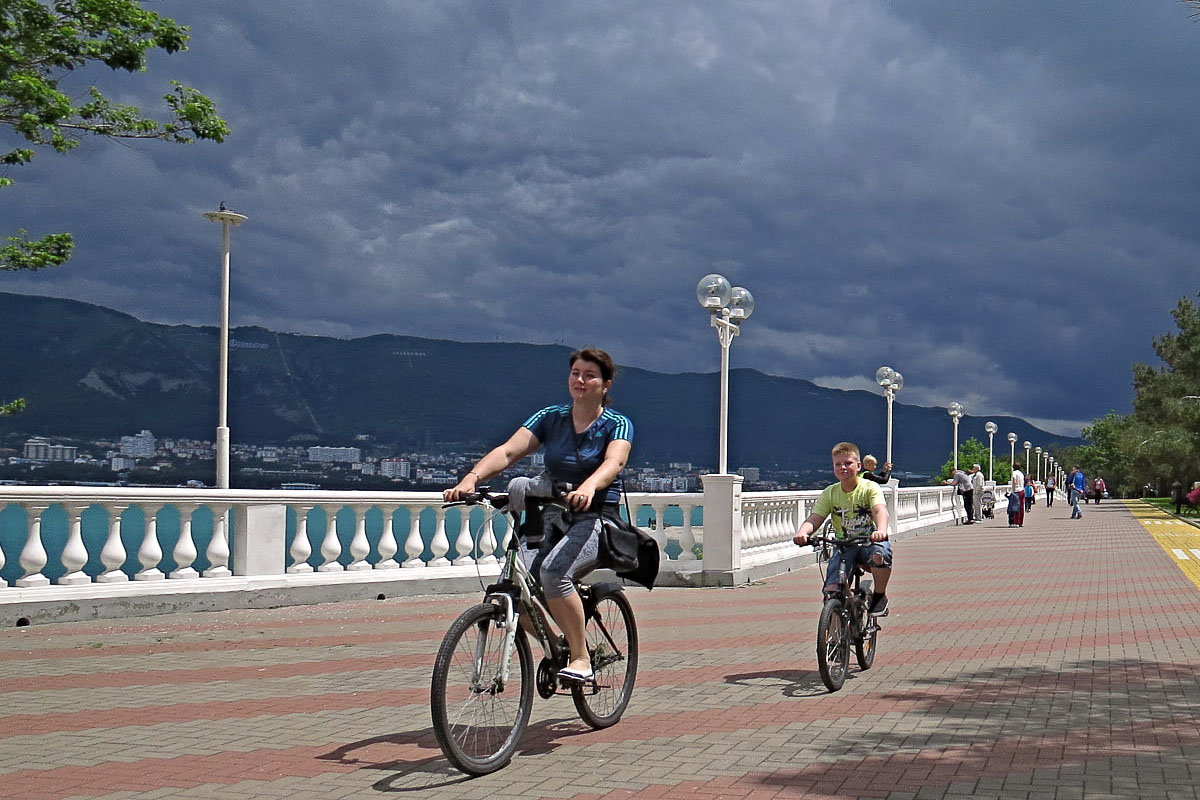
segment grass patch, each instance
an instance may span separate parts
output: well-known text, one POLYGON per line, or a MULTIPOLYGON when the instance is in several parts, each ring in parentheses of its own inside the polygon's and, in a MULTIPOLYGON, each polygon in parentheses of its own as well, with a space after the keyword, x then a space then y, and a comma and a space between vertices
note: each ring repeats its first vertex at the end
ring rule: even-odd
MULTIPOLYGON (((1157 498, 1142 498, 1147 502, 1168 513, 1175 514, 1175 504, 1165 497, 1157 498)), ((1185 518, 1200 518, 1200 508, 1190 505, 1185 502, 1181 507, 1179 516, 1185 518)))

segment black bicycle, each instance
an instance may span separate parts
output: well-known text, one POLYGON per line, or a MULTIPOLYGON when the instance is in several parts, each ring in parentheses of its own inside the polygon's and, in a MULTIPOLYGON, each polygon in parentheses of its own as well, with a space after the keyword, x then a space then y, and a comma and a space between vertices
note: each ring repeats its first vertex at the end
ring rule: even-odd
MULTIPOLYGON (((853 646, 859 667, 865 671, 872 666, 875 656, 879 631, 878 615, 870 613, 871 583, 861 584, 861 578, 865 574, 861 566, 849 564, 848 550, 872 542, 867 535, 841 539, 827 535, 809 536, 816 550, 819 564, 826 565, 835 549, 842 553, 836 591, 826 591, 817 631, 817 660, 822 681, 831 692, 837 691, 843 686, 849 667, 850 650, 853 646)), ((826 566, 822 569, 823 587, 831 584, 826 566)))
MULTIPOLYGON (((633 610, 621 584, 613 582, 577 586, 584 607, 586 643, 594 675, 591 681, 560 685, 557 672, 568 664, 569 654, 565 638, 551 630, 542 587, 522 558, 518 515, 507 515, 512 525, 498 582, 487 587, 483 601, 464 612, 450 626, 437 653, 431 683, 432 724, 442 752, 459 769, 471 775, 489 774, 506 766, 514 754, 530 718, 535 688, 542 698, 570 694, 582 719, 596 730, 618 723, 631 698, 638 662, 638 639, 633 610), (527 631, 537 638, 545 656, 535 668, 527 631)), ((491 525, 494 514, 506 514, 507 494, 492 495, 482 486, 477 493, 450 505, 483 506, 486 512, 474 539, 478 548, 478 532, 491 525)), ((559 513, 571 513, 563 505, 549 502, 559 513)))

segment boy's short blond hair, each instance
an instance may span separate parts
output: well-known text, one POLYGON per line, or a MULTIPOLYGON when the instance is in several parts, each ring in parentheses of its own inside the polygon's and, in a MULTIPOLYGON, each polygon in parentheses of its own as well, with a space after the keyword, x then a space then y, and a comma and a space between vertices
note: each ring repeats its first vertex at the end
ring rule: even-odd
POLYGON ((878 463, 877 459, 873 455, 869 454, 864 456, 863 456, 861 460, 863 465, 869 469, 873 469, 878 463))
POLYGON ((861 460, 860 451, 856 444, 849 442, 841 442, 832 447, 831 455, 835 455, 843 453, 853 454, 856 460, 861 460))

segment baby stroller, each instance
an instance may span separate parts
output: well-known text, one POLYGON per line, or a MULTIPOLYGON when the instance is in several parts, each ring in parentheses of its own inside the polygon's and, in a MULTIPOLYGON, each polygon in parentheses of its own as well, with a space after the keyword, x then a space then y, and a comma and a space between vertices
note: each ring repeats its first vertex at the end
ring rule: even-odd
POLYGON ((980 505, 982 517, 990 519, 994 518, 995 494, 993 490, 989 488, 985 488, 982 492, 980 498, 980 505))

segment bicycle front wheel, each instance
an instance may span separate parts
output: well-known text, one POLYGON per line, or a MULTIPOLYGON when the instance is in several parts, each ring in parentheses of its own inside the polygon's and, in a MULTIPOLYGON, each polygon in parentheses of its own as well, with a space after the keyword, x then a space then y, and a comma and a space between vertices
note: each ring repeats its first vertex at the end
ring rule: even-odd
POLYGON ((587 647, 594 674, 594 684, 572 685, 572 698, 581 717, 587 724, 596 729, 608 727, 618 722, 629 702, 635 682, 638 663, 638 639, 635 620, 628 598, 622 593, 604 596, 595 602, 594 609, 587 617, 585 631, 587 647))
POLYGON ((861 670, 867 670, 871 668, 875 655, 879 627, 873 618, 869 618, 868 631, 855 642, 855 651, 857 662, 861 670))
POLYGON ((517 658, 509 660, 507 681, 504 676, 505 634, 502 611, 495 605, 484 603, 468 609, 451 625, 437 653, 431 684, 431 709, 433 728, 442 751, 454 766, 470 775, 484 775, 500 769, 509 763, 528 723, 533 705, 534 669, 530 647, 523 631, 516 630, 514 645, 517 658))
POLYGON ((846 677, 849 663, 849 639, 842 601, 834 597, 825 602, 819 620, 817 636, 817 656, 819 671, 823 682, 831 692, 841 689, 846 677))

